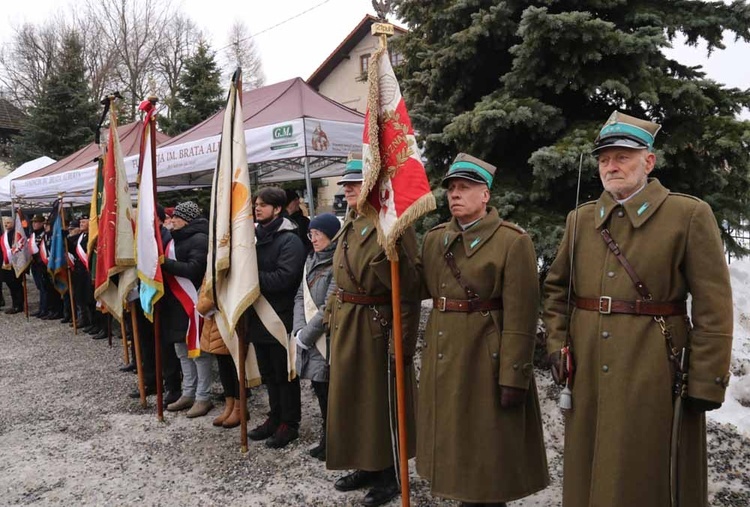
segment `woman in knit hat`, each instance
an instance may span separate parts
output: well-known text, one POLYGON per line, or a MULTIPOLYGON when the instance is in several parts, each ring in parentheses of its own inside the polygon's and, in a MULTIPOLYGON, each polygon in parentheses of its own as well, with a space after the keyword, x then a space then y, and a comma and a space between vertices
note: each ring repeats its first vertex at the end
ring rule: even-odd
POLYGON ((297 371, 301 379, 311 379, 313 389, 318 399, 323 421, 321 437, 319 445, 310 450, 310 455, 324 461, 326 446, 325 441, 328 389, 328 347, 323 320, 326 300, 336 289, 332 271, 332 259, 337 244, 333 240, 340 228, 340 223, 337 217, 329 212, 316 216, 310 223, 309 236, 313 249, 306 261, 303 279, 295 299, 293 333, 297 343, 297 371))

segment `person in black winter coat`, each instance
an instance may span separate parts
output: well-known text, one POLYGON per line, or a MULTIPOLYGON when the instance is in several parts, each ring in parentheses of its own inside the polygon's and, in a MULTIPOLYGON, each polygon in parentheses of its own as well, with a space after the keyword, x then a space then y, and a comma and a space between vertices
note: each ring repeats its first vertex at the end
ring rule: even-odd
MULTIPOLYGON (((255 212, 258 223, 256 230, 256 246, 260 291, 283 323, 288 335, 292 330, 295 296, 301 280, 306 255, 305 248, 298 235, 296 226, 281 214, 287 200, 283 190, 271 186, 260 190, 255 203, 255 212)), ((266 440, 267 447, 280 448, 297 438, 301 413, 300 385, 298 377, 289 382, 287 366, 287 349, 265 328, 253 306, 245 312, 247 334, 244 338, 254 345, 262 381, 266 384, 269 396, 270 414, 265 422, 247 434, 253 440, 266 440)))
MULTIPOLYGON (((189 325, 189 316, 166 282, 165 294, 161 304, 162 318, 162 339, 173 344, 181 364, 183 377, 182 396, 175 402, 167 406, 167 411, 178 411, 188 409, 187 417, 198 417, 206 415, 213 407, 210 398, 212 355, 204 352, 193 358, 188 357, 188 351, 186 339, 189 325)), ((165 273, 188 279, 197 291, 201 285, 207 266, 208 240, 209 222, 200 216, 200 210, 195 203, 188 201, 177 205, 174 212, 172 236, 174 252, 174 260, 166 254, 162 269, 165 273)))

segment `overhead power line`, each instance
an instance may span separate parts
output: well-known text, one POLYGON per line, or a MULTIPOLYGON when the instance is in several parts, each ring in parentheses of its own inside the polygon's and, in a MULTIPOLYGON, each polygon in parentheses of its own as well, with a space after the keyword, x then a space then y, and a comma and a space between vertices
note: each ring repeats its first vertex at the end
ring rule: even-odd
POLYGON ((295 15, 281 21, 273 25, 247 37, 238 40, 217 49, 220 51, 229 47, 253 38, 270 31, 293 20, 302 16, 312 11, 325 4, 330 2, 332 0, 323 0, 317 4, 295 15))

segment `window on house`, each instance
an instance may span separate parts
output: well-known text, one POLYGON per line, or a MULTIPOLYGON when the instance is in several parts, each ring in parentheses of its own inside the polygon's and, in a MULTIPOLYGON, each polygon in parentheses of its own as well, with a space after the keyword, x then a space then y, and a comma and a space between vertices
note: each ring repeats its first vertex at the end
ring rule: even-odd
POLYGON ((369 64, 370 54, 360 55, 360 75, 365 76, 367 75, 369 64))
POLYGON ((395 52, 391 53, 390 52, 391 66, 396 67, 402 63, 404 59, 401 53, 395 52))

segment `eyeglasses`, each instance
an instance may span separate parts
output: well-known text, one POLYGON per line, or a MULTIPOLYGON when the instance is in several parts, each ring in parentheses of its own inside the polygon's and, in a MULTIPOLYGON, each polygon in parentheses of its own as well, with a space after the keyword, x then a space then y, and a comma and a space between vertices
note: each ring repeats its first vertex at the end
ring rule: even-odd
POLYGON ((317 230, 313 230, 309 232, 308 232, 307 236, 309 240, 313 241, 313 238, 319 239, 325 237, 325 234, 322 233, 317 230))

